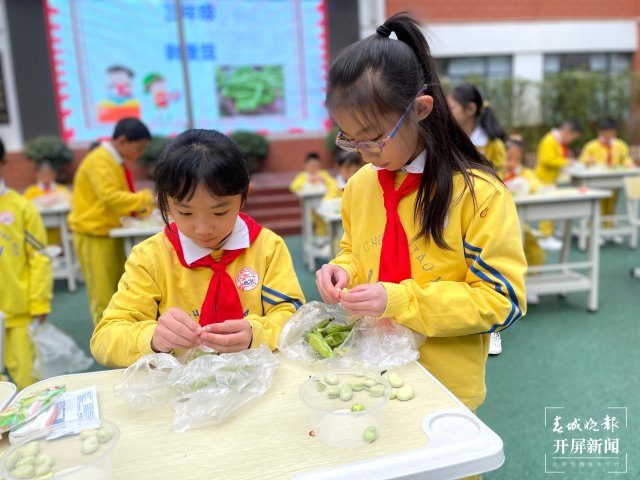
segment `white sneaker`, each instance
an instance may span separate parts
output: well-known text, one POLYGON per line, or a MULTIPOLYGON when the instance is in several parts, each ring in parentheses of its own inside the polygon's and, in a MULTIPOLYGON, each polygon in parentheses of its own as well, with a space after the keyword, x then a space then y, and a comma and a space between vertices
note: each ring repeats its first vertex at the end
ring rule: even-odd
POLYGON ((526 297, 528 306, 529 305, 537 305, 541 302, 540 301, 538 294, 534 293, 527 293, 526 297))
POLYGON ((552 236, 548 236, 538 240, 538 243, 542 249, 547 250, 556 251, 561 249, 563 245, 562 241, 552 236))
POLYGON ((491 332, 490 341, 489 355, 499 355, 502 351, 501 341, 501 337, 500 333, 496 332, 492 333, 491 332))
POLYGON ((618 235, 614 235, 612 238, 613 243, 619 245, 624 243, 624 239, 622 236, 618 235))

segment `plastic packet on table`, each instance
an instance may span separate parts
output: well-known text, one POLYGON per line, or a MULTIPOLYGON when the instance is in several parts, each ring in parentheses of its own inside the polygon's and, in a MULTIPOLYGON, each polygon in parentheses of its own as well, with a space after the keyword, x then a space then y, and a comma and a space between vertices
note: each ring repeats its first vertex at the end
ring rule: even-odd
POLYGON ((397 367, 419 359, 418 347, 424 342, 424 337, 403 326, 399 325, 390 319, 380 319, 368 317, 360 318, 351 316, 339 305, 329 305, 319 302, 309 302, 299 309, 284 326, 279 339, 278 348, 288 359, 301 363, 325 366, 329 368, 349 366, 354 367, 381 369, 397 367), (350 332, 339 346, 332 348, 333 357, 327 357, 320 354, 309 344, 307 335, 320 325, 324 325, 327 319, 330 320, 325 329, 334 325, 352 325, 350 332))
POLYGON ((121 380, 114 388, 114 396, 130 404, 134 409, 144 409, 164 405, 173 405, 175 413, 172 426, 174 431, 181 432, 206 423, 219 423, 227 419, 239 408, 255 398, 264 394, 270 387, 279 362, 277 358, 264 343, 258 348, 227 354, 215 354, 210 350, 197 349, 187 353, 178 359, 169 354, 152 354, 143 357, 125 371, 121 380))
POLYGON ((39 390, 23 396, 6 407, 0 414, 0 433, 5 433, 8 431, 16 429, 36 417, 41 413, 49 408, 66 390, 66 386, 57 386, 39 390))
POLYGON ((34 320, 29 326, 29 336, 34 345, 35 355, 33 374, 37 379, 43 379, 61 375, 79 372, 86 370, 93 364, 93 359, 86 355, 84 351, 76 344, 72 337, 48 322, 41 323, 34 320))
POLYGON ((155 226, 160 227, 164 227, 164 221, 161 214, 160 210, 156 208, 146 217, 142 217, 125 216, 120 218, 120 222, 123 228, 140 228, 153 227, 155 226))

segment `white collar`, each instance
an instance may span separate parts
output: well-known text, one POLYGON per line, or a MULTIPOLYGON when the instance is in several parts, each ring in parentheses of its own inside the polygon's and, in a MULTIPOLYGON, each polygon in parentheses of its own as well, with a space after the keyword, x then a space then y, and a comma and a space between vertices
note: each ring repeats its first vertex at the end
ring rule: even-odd
POLYGON ((336 177, 336 182, 339 189, 343 191, 346 186, 346 182, 344 178, 341 174, 338 174, 336 177))
MULTIPOLYGON (((423 150, 411 163, 402 167, 400 171, 404 172, 409 173, 419 174, 424 172, 426 161, 426 150, 423 150)), ((372 163, 371 166, 374 170, 382 170, 382 168, 374 166, 372 163)))
POLYGON ((476 125, 476 127, 470 136, 470 139, 475 147, 484 147, 489 143, 489 139, 487 134, 482 127, 476 125))
POLYGON ((107 141, 101 141, 100 146, 107 150, 109 154, 113 157, 117 164, 122 165, 123 165, 123 158, 111 142, 107 141))
MULTIPOLYGON (((40 190, 44 192, 46 190, 45 185, 41 182, 37 182, 37 186, 40 190)), ((57 183, 56 182, 52 182, 50 185, 50 189, 51 191, 55 191, 57 187, 57 183)))
MULTIPOLYGON (((221 248, 223 250, 236 250, 250 247, 249 231, 245 221, 238 215, 233 230, 221 248)), ((214 250, 209 248, 205 248, 198 245, 191 239, 183 234, 181 231, 178 231, 185 261, 189 265, 202 258, 211 254, 214 250)))
POLYGON ((603 137, 599 136, 598 139, 601 144, 612 146, 616 140, 618 138, 614 137, 612 138, 610 142, 606 142, 606 141, 603 137))
POLYGON ((561 138, 560 131, 557 129, 555 128, 551 130, 551 133, 555 140, 562 145, 563 143, 561 138))
POLYGON ((7 192, 7 188, 5 183, 3 179, 1 177, 0 179, 0 196, 2 196, 7 192))

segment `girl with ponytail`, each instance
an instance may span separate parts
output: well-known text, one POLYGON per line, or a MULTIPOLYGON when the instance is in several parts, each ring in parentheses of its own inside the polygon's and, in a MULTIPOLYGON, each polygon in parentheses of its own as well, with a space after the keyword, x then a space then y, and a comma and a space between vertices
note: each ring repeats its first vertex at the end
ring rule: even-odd
POLYGON ((342 214, 344 234, 339 255, 317 272, 317 285, 324 302, 341 305, 352 314, 388 318, 428 337, 420 350, 420 362, 472 410, 481 405, 485 396, 484 374, 490 333, 509 327, 525 314, 524 275, 526 267, 518 218, 511 196, 491 165, 477 150, 450 113, 435 70, 429 46, 416 23, 405 13, 389 18, 373 35, 346 48, 333 60, 328 73, 326 107, 340 129, 335 143, 345 150, 359 153, 367 164, 349 180, 343 195, 342 214))

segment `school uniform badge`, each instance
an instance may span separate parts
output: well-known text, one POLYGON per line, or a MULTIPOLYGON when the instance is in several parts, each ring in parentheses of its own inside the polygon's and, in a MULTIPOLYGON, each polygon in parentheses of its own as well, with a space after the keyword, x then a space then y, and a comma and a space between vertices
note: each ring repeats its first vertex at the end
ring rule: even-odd
POLYGON ((15 220, 15 216, 14 216, 13 212, 9 211, 2 211, 4 212, 0 212, 0 224, 7 225, 7 226, 12 224, 15 220))
POLYGON ((237 288, 243 291, 248 291, 252 290, 258 286, 259 278, 257 272, 253 269, 249 267, 243 267, 238 273, 236 277, 236 284, 237 288))

